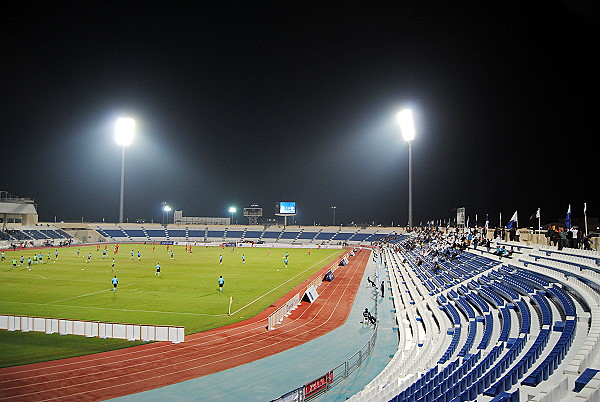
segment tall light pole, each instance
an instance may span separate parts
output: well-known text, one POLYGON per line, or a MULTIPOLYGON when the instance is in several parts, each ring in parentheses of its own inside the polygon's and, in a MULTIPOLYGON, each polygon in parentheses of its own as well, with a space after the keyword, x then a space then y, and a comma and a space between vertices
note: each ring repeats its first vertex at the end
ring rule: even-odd
POLYGON ((135 121, 130 118, 120 118, 116 121, 115 128, 115 139, 118 145, 122 145, 121 172, 120 203, 119 214, 119 223, 123 223, 124 197, 124 181, 125 159, 125 150, 127 146, 131 145, 133 139, 135 128, 135 121))
POLYGON ((231 214, 231 223, 233 226, 233 217, 234 213, 236 213, 237 209, 235 207, 231 207, 230 206, 229 211, 231 214))
POLYGON ((163 227, 165 224, 165 214, 166 216, 166 222, 168 226, 169 220, 169 212, 172 210, 170 206, 165 203, 167 202, 163 202, 163 227))
POLYGON ((335 206, 331 206, 331 208, 333 211, 333 221, 332 225, 335 226, 335 214, 337 207, 335 206))
POLYGON ((404 109, 398 113, 397 117, 400 124, 400 127, 403 139, 408 143, 409 163, 408 195, 408 225, 411 229, 413 226, 413 219, 412 196, 412 142, 415 137, 415 131, 412 112, 410 109, 404 109))

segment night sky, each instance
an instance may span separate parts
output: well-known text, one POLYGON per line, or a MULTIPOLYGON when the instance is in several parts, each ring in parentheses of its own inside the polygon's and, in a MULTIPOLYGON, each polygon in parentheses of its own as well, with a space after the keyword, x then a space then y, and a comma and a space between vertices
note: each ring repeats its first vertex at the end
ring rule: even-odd
MULTIPOLYGON (((521 225, 536 225, 527 218, 541 207, 543 221, 562 219, 571 203, 574 217, 582 217, 584 201, 588 203, 588 216, 598 216, 598 124, 598 18, 597 1, 549 2, 335 2, 331 5, 302 2, 267 1, 159 2, 163 6, 150 6, 145 2, 17 2, 3 12, 1 123, 4 141, 0 190, 35 199, 41 221, 114 221, 118 220, 121 150, 113 138, 114 121, 127 114, 138 122, 136 137, 126 152, 125 218, 160 221, 163 200, 188 216, 226 216, 232 204, 239 210, 256 202, 271 219, 276 201, 298 201, 297 224, 332 223, 332 205, 336 206, 336 223, 407 223, 408 149, 400 134, 395 114, 403 107, 413 108, 417 135, 413 143, 414 223, 457 216, 453 209, 464 206, 472 222, 477 214, 480 225, 488 213, 493 226, 502 212, 504 224, 517 209, 521 225)), ((237 222, 247 223, 238 211, 237 222)))

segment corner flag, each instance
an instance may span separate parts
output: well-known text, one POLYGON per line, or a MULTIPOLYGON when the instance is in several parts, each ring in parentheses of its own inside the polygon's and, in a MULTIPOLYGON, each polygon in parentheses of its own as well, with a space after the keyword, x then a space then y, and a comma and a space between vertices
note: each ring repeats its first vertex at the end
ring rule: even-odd
POLYGON ((517 211, 515 211, 515 212, 511 218, 507 225, 507 229, 510 229, 514 226, 518 225, 518 220, 517 211))
POLYGON ((229 317, 231 314, 231 305, 233 301, 233 299, 231 295, 230 298, 228 312, 229 317))

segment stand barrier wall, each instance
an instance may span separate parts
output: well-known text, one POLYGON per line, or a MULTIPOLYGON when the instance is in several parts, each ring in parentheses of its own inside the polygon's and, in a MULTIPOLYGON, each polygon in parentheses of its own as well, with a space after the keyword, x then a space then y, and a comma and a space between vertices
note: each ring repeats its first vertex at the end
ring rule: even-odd
POLYGON ((80 335, 88 337, 92 337, 126 339, 132 341, 136 340, 147 341, 161 341, 177 343, 185 342, 185 328, 181 326, 162 326, 116 323, 92 321, 84 321, 54 318, 24 316, 4 315, 0 315, 0 329, 4 329, 10 331, 20 330, 24 332, 35 331, 33 332, 57 333, 64 335, 80 335))

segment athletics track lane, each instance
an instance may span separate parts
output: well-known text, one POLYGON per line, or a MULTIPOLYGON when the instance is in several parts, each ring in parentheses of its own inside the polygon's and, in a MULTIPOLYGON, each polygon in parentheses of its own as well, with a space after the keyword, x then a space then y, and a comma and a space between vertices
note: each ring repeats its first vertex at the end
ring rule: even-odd
MULTIPOLYGON (((369 250, 362 250, 349 260, 349 264, 336 270, 334 282, 324 282, 318 289, 320 295, 313 304, 305 302, 271 332, 266 329, 267 317, 276 307, 271 307, 253 318, 224 327, 187 336, 186 342, 177 345, 161 342, 103 353, 29 365, 0 369, 0 400, 22 401, 72 400, 85 401, 102 400, 144 391, 211 374, 254 361, 292 348, 316 338, 342 325, 346 320, 350 311, 370 254, 369 250)), ((309 282, 327 272, 325 267, 276 303, 277 307, 286 302, 290 296, 304 289, 309 282)))

